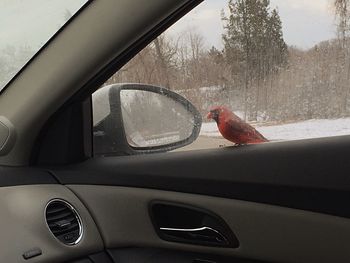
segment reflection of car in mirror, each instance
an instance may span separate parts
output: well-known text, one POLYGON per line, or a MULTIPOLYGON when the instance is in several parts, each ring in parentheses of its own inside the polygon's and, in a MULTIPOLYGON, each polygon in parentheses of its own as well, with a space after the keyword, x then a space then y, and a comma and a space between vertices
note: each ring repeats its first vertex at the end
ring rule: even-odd
POLYGON ((121 153, 136 154, 138 153, 161 152, 172 150, 186 145, 192 142, 198 137, 202 120, 200 115, 196 108, 187 100, 178 94, 164 88, 154 86, 139 84, 117 84, 103 87, 93 94, 94 141, 95 151, 98 155, 113 155, 121 153))

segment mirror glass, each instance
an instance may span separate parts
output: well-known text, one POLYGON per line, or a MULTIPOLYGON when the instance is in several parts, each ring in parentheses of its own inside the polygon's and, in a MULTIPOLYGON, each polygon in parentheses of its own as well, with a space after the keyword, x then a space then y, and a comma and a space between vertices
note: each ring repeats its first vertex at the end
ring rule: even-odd
POLYGON ((190 137, 194 129, 194 116, 183 104, 173 99, 168 97, 164 94, 160 94, 148 91, 138 90, 121 90, 120 94, 123 122, 126 136, 129 144, 133 147, 152 147, 170 144, 182 141, 190 137))

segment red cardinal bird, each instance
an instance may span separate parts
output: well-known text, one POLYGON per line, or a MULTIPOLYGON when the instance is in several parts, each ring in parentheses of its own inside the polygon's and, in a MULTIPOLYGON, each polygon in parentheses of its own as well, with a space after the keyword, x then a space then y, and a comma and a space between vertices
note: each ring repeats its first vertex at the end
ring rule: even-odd
POLYGON ((254 128, 250 125, 245 122, 227 108, 222 106, 218 106, 211 109, 207 116, 208 119, 214 119, 216 122, 219 130, 223 137, 228 140, 238 145, 247 144, 255 144, 259 143, 268 142, 268 140, 254 128))

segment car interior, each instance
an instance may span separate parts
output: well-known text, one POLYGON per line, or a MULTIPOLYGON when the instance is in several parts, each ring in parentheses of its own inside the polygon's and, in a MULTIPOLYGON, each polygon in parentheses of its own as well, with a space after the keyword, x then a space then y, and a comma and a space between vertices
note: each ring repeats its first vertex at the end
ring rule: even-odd
MULTIPOLYGON (((145 154, 145 149, 125 148, 125 134, 119 134, 120 143, 113 146, 120 150, 111 154, 94 151, 92 116, 92 94, 112 75, 155 38, 201 2, 197 0, 166 1, 162 0, 96 0, 87 2, 2 90, 0 97, 0 224, 3 238, 0 242, 0 262, 140 263, 157 262, 209 263, 232 262, 287 262, 292 263, 347 262, 350 258, 350 207, 347 202, 350 197, 350 178, 347 173, 350 169, 350 136, 291 141, 193 151, 165 152, 155 146, 153 154, 145 154)), ((182 146, 192 142, 200 131, 194 130, 191 140, 183 141, 182 146)), ((174 143, 167 150, 177 148, 174 143)), ((122 129, 119 123, 115 129, 122 129)))

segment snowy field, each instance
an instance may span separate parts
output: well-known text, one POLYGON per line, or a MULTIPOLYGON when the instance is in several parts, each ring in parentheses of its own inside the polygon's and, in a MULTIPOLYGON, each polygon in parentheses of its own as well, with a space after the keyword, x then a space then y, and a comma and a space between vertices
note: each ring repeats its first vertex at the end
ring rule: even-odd
MULTIPOLYGON (((267 138, 272 141, 285 140, 294 140, 303 139, 324 137, 344 135, 350 135, 350 118, 344 118, 340 119, 335 119, 331 120, 325 119, 316 119, 305 121, 280 125, 263 126, 255 125, 255 128, 260 132, 267 138)), ((215 122, 211 122, 209 123, 203 123, 200 135, 204 136, 213 137, 221 137, 215 122)))

